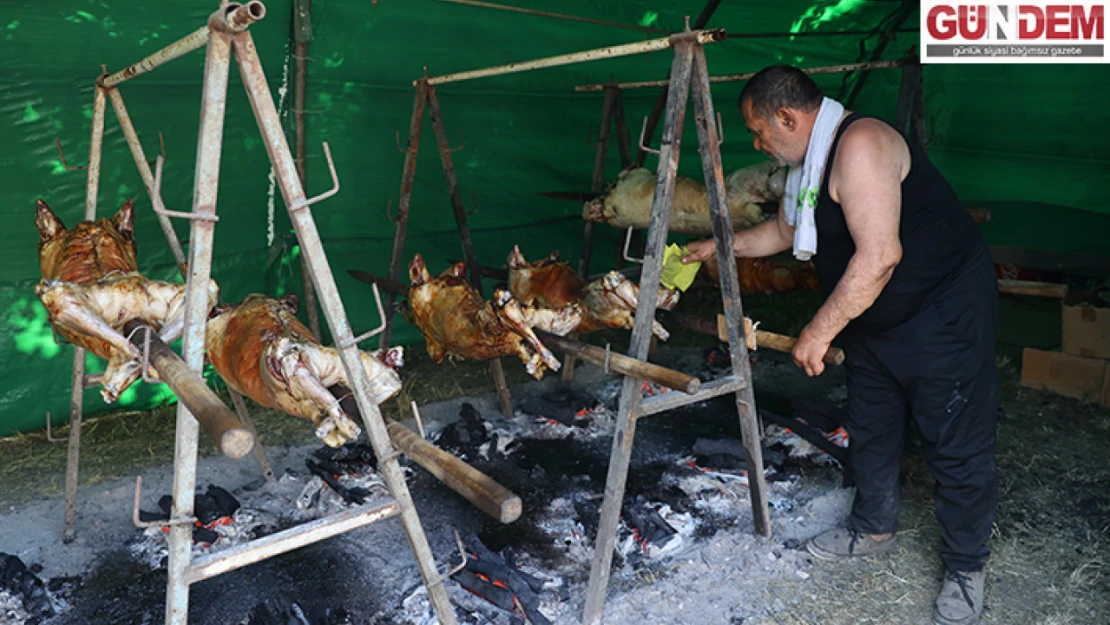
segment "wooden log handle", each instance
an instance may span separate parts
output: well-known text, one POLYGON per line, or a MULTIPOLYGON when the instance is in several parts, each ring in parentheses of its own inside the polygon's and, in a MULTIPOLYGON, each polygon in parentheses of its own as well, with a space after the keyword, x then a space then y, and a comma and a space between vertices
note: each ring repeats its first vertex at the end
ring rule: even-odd
POLYGON ((131 321, 124 325, 124 332, 141 351, 147 338, 147 332, 141 328, 150 330, 149 362, 161 380, 173 391, 175 395, 188 409, 203 429, 224 455, 234 459, 242 458, 252 451, 255 443, 254 435, 207 385, 201 375, 189 369, 186 363, 161 340, 157 333, 139 321, 131 321))
MULTIPOLYGON (((426 470, 445 485, 469 501, 479 509, 503 523, 510 523, 518 519, 522 513, 522 500, 515 494, 488 476, 457 457, 445 451, 422 438, 403 425, 383 416, 390 439, 395 447, 426 470)), ((340 408, 350 416, 361 421, 361 413, 355 399, 340 386, 333 386, 328 389, 337 397, 341 397, 340 408)))
MULTIPOLYGON (((760 330, 752 331, 752 321, 745 317, 745 332, 749 349, 751 349, 751 334, 754 334, 756 347, 765 348, 787 353, 792 351, 797 342, 796 338, 781 334, 760 330)), ((843 364, 845 355, 842 349, 831 346, 821 360, 827 364, 838 366, 843 364)), ((717 335, 719 340, 728 342, 727 329, 724 315, 718 314, 717 335)))
MULTIPOLYGON (((701 380, 687 374, 610 351, 608 355, 608 370, 650 382, 689 394, 695 394, 701 386, 701 380)), ((601 348, 534 328, 537 337, 549 348, 604 367, 606 366, 607 356, 606 350, 601 348)))
POLYGON ((520 497, 474 467, 422 438, 411 430, 398 422, 387 419, 387 429, 391 440, 397 448, 448 487, 465 498, 485 513, 505 524, 511 523, 521 517, 523 504, 520 497))
POLYGON ((998 285, 999 293, 1018 295, 1026 295, 1055 298, 1063 299, 1067 297, 1068 293, 1068 289, 1067 285, 1054 283, 1030 281, 1006 279, 998 279, 998 285))
MULTIPOLYGON (((759 330, 755 331, 757 346, 783 352, 790 353, 793 349, 797 342, 796 338, 785 335, 759 330)), ((836 347, 831 346, 821 360, 827 364, 838 366, 843 364, 845 357, 843 350, 836 347)))

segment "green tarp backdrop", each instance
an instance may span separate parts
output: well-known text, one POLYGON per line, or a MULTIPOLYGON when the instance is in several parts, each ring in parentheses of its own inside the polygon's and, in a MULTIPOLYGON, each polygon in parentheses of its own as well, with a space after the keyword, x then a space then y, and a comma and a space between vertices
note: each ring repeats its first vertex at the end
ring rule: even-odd
MULTIPOLYGON (((317 0, 312 3, 306 108, 308 195, 331 187, 321 142, 329 142, 342 188, 338 195, 312 208, 355 332, 378 325, 370 288, 346 275, 347 268, 387 274, 393 231, 386 204, 397 204, 404 155, 395 147, 397 131, 405 142, 414 92, 411 82, 426 70, 435 75, 662 37, 700 14, 705 1, 506 0, 504 4, 642 27, 635 29, 483 8, 442 0, 317 0)), ((33 203, 41 196, 70 227, 83 216, 86 174, 64 168, 54 145, 57 136, 71 166, 87 163, 94 81, 102 67, 116 71, 201 27, 218 4, 213 1, 58 0, 42 3, 0 2, 0 217, 11 229, 0 251, 0 435, 41 428, 47 410, 62 424, 68 412, 72 347, 57 345, 33 287, 39 277, 33 203)), ((1105 254, 1110 208, 1101 189, 1110 164, 1103 144, 1110 131, 1106 65, 927 65, 925 74, 929 151, 966 202, 994 209, 985 231, 993 244, 1105 254)), ((575 84, 665 79, 673 53, 663 51, 444 85, 438 90, 449 135, 466 145, 454 157, 480 263, 501 266, 515 242, 530 259, 559 248, 564 259, 578 258, 581 245, 581 203, 540 197, 541 191, 589 191, 595 149, 587 139, 600 120, 602 93, 574 93, 575 84)), ((232 64, 223 147, 213 272, 228 303, 253 292, 300 292, 298 249, 237 70, 232 64)), ((888 25, 900 2, 836 0, 753 2, 724 0, 708 24, 733 34, 778 33, 774 37, 736 38, 707 46, 708 70, 714 75, 753 71, 777 61, 817 67, 870 59, 880 36, 863 34, 888 25)), ((199 50, 122 85, 121 91, 149 158, 157 156, 161 131, 167 153, 162 191, 168 209, 190 211, 204 54, 199 50)), ((109 216, 128 198, 135 198, 140 268, 151 278, 176 279, 170 253, 110 105, 106 121, 98 215, 109 216)), ((462 254, 430 125, 422 135, 405 256, 423 253, 434 272, 462 254)), ((292 1, 270 0, 265 19, 250 27, 292 144, 293 127, 292 1)), ((741 83, 720 83, 713 86, 715 106, 723 115, 725 172, 759 162, 735 104, 741 83)), ((872 72, 854 108, 894 120, 901 71, 872 72)), ((623 94, 634 143, 659 90, 640 89, 623 94)), ((918 12, 914 10, 880 58, 903 57, 918 44, 918 12)), ((137 383, 118 404, 141 409, 173 398, 163 386, 137 383)), ((600 225, 592 269, 612 267, 620 233, 600 225)), ((687 123, 679 173, 701 177, 694 126, 687 123)), ((860 74, 820 76, 827 96, 842 97, 860 74)), ((398 318, 395 343, 419 344, 420 334, 398 318)), ((85 396, 86 415, 110 409, 92 388, 85 396)), ((616 149, 611 149, 605 178, 612 180, 620 169, 616 149)), ((187 243, 189 223, 175 219, 178 237, 187 243)), ((102 370, 104 362, 89 356, 90 371, 102 370)))

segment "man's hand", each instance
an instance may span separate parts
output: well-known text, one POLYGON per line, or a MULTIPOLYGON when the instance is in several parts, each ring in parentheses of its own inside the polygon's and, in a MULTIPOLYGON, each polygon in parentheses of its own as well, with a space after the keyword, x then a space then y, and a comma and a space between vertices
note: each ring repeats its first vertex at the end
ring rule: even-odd
POLYGON ((831 344, 831 339, 826 340, 808 326, 803 330, 792 352, 792 356, 796 365, 805 369, 807 375, 811 377, 818 376, 823 372, 825 367, 823 359, 831 344))
POLYGON ((715 240, 711 238, 688 243, 686 247, 689 253, 680 260, 684 265, 693 262, 703 262, 708 260, 715 255, 715 240))

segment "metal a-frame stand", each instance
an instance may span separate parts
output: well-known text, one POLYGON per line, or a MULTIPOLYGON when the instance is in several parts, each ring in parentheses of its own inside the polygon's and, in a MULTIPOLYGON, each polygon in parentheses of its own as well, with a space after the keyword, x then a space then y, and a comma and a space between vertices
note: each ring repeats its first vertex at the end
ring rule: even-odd
POLYGON ((674 35, 674 51, 651 218, 647 238, 634 326, 631 335, 629 356, 642 360, 647 358, 667 237, 688 96, 692 96, 703 170, 708 194, 718 263, 724 312, 727 319, 732 375, 703 384, 695 395, 668 393, 644 399, 639 381, 626 376, 621 390, 615 432, 582 622, 588 625, 601 621, 637 420, 646 416, 724 394, 735 393, 743 441, 749 460, 748 479, 756 533, 770 537, 770 521, 758 424, 746 342, 741 334, 743 312, 737 274, 731 248, 732 232, 727 209, 718 135, 702 39, 697 31, 674 35))
MULTIPOLYGON (((472 239, 453 161, 452 153, 461 148, 451 148, 444 122, 435 86, 425 76, 416 81, 416 89, 407 147, 403 150, 406 155, 403 168, 403 172, 391 259, 389 279, 394 282, 398 281, 404 266, 404 247, 424 112, 427 107, 436 139, 454 215, 470 280, 477 290, 482 294, 481 269, 476 260, 472 239)), ((512 418, 513 412, 510 393, 507 385, 501 358, 490 360, 490 369, 498 394, 500 407, 505 418, 512 418)), ((379 345, 383 348, 388 347, 391 337, 395 294, 387 292, 385 302, 385 328, 381 335, 379 345)))
MULTIPOLYGON (((316 291, 348 377, 391 500, 372 503, 193 560, 192 537, 199 423, 183 402, 178 404, 172 505, 170 521, 167 596, 165 618, 166 625, 186 625, 188 618, 189 585, 221 574, 390 517, 399 516, 433 608, 441 625, 458 623, 428 544, 379 408, 370 401, 369 382, 356 345, 378 331, 354 337, 309 207, 339 191, 337 179, 333 189, 311 199, 306 197, 248 27, 265 16, 265 5, 257 0, 243 4, 223 2, 204 27, 126 69, 99 79, 95 97, 85 217, 95 218, 106 94, 116 85, 199 48, 207 47, 192 213, 177 213, 161 210, 158 215, 189 218, 191 230, 186 282, 185 325, 182 342, 182 357, 195 374, 202 372, 207 316, 207 295, 211 266, 226 95, 233 51, 242 79, 316 291)), ((84 374, 84 350, 77 350, 74 366, 74 396, 90 382, 84 374)), ((156 211, 162 205, 152 176, 146 187, 156 199, 156 211)), ((135 153, 140 172, 149 172, 149 165, 135 153)), ((70 448, 72 456, 78 440, 71 429, 70 448)), ((81 412, 79 404, 75 408, 77 431, 81 412)))

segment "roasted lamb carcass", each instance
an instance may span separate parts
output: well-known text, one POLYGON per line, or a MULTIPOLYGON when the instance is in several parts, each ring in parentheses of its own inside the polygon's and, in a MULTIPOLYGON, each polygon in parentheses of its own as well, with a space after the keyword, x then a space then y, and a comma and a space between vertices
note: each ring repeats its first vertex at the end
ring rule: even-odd
MULTIPOLYGON (((55 331, 60 337, 108 361, 103 377, 101 395, 107 403, 113 403, 142 373, 142 353, 122 333, 123 326, 133 320, 141 321, 156 331, 165 342, 171 342, 180 336, 184 322, 185 285, 148 279, 139 274, 136 258, 136 245, 133 237, 134 203, 128 200, 112 219, 103 218, 93 221, 82 221, 69 230, 41 198, 36 204, 36 223, 40 236, 39 252, 41 280, 34 290, 46 308, 55 331)), ((218 286, 210 280, 208 306, 214 306, 218 298, 218 286)))
MULTIPOLYGON (((207 356, 216 371, 231 389, 250 398, 260 405, 313 421, 316 435, 331 447, 338 447, 360 435, 361 427, 341 409, 339 400, 329 389, 336 385, 349 390, 351 386, 337 349, 320 345, 311 332, 295 316, 299 301, 295 294, 279 299, 253 293, 237 304, 217 306, 210 315, 207 328, 206 345, 207 356)), ((403 365, 403 348, 395 347, 370 353, 358 352, 370 382, 371 402, 380 404, 399 392, 403 386, 395 368, 403 365)))
POLYGON ((421 255, 417 254, 410 263, 409 270, 411 284, 408 297, 413 322, 425 338, 429 355, 438 363, 448 356, 470 360, 488 360, 515 353, 523 362, 529 374, 538 379, 542 379, 545 368, 559 370, 559 361, 535 335, 531 326, 563 328, 576 325, 577 306, 544 311, 525 311, 508 290, 498 289, 493 293, 492 301, 486 302, 475 287, 465 278, 465 263, 456 263, 434 278, 429 273, 421 255))
MULTIPOLYGON (((586 284, 566 263, 558 261, 557 250, 545 258, 530 263, 525 260, 519 246, 515 246, 508 259, 509 275, 508 281, 513 297, 522 303, 542 307, 557 307, 579 304, 582 310, 580 323, 568 332, 560 332, 537 323, 532 325, 550 332, 563 335, 570 332, 581 334, 607 328, 632 329, 639 292, 639 287, 617 271, 612 271, 598 279, 586 284)), ((672 310, 680 297, 679 291, 659 286, 657 309, 672 310)), ((665 341, 670 335, 658 321, 653 321, 653 333, 665 341)))
MULTIPOLYGON (((620 172, 617 180, 599 197, 591 200, 584 205, 582 216, 584 220, 610 223, 613 227, 622 229, 630 227, 645 229, 649 227, 657 174, 645 168, 633 168, 620 172)), ((737 170, 725 178, 726 202, 733 230, 748 228, 766 220, 761 205, 768 203, 778 204, 782 198, 785 182, 785 171, 769 161, 737 170)), ((679 175, 676 179, 668 230, 672 232, 703 236, 712 234, 707 190, 702 182, 679 175)))
MULTIPOLYGON (((813 263, 777 255, 763 258, 736 258, 739 285, 741 293, 746 295, 779 293, 800 290, 815 290, 821 288, 813 263)), ((716 255, 703 263, 700 273, 715 285, 719 284, 719 273, 716 255)))

